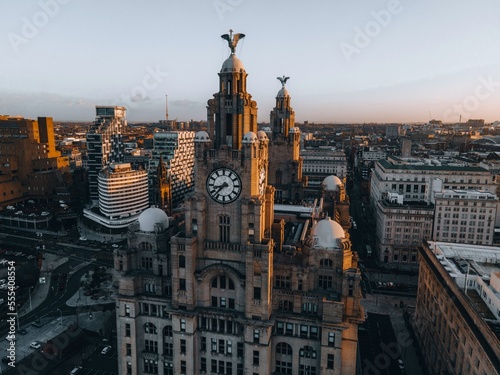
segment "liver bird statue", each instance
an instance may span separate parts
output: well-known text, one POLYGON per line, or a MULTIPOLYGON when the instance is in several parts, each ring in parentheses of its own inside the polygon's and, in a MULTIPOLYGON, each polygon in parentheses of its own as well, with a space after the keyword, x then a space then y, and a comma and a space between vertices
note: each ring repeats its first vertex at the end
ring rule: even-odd
POLYGON ((237 45, 239 40, 245 37, 245 34, 239 33, 237 33, 233 35, 233 31, 234 30, 230 29, 228 34, 224 34, 220 37, 226 40, 227 40, 229 48, 231 49, 231 54, 235 54, 235 49, 237 45))
POLYGON ((283 77, 277 77, 277 79, 281 82, 283 89, 287 81, 290 77, 286 77, 284 74, 283 77))

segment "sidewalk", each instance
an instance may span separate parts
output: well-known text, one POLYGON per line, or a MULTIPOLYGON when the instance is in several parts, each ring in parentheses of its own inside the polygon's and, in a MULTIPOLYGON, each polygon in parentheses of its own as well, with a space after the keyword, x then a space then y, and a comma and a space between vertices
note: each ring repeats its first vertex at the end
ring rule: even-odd
POLYGON ((46 298, 50 290, 51 279, 49 273, 50 272, 58 267, 68 261, 68 258, 66 257, 61 258, 60 256, 48 253, 43 254, 45 258, 40 274, 40 278, 45 278, 45 283, 37 283, 33 289, 31 293, 31 301, 29 300, 20 308, 18 313, 20 317, 28 313, 40 305, 46 298))

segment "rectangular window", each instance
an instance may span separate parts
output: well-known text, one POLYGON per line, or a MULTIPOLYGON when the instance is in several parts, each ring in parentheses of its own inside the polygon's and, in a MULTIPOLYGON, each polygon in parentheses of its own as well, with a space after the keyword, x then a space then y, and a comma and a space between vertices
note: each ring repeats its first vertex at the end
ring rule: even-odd
POLYGON ((259 287, 254 287, 254 299, 257 300, 261 300, 261 288, 259 287))
POLYGON ((172 357, 173 355, 173 343, 164 341, 164 355, 167 356, 172 357))
POLYGON ((202 372, 206 372, 207 368, 206 358, 205 357, 201 357, 200 360, 200 371, 202 372))
POLYGON ((186 330, 186 320, 184 319, 180 319, 180 330, 181 332, 185 332, 186 330))
POLYGON ((260 333, 259 329, 254 329, 253 342, 255 343, 259 343, 260 339, 260 333))
POLYGON ((131 356, 131 344, 127 343, 126 346, 126 356, 131 356))
POLYGON ((143 269, 145 269, 149 270, 153 268, 153 259, 150 257, 142 257, 141 261, 141 265, 143 269))
POLYGON ((126 337, 130 337, 131 335, 131 327, 129 323, 126 323, 125 326, 125 335, 126 337))
POLYGON ((186 280, 184 278, 180 278, 179 281, 179 289, 185 291, 186 289, 186 280))
POLYGON ((186 362, 186 361, 181 360, 180 365, 180 370, 181 374, 186 374, 187 369, 186 362))
POLYGON ((333 332, 329 332, 328 335, 328 346, 330 347, 334 347, 335 345, 335 333, 333 332))
POLYGON ((222 216, 219 216, 219 238, 221 242, 229 242, 230 240, 230 220, 229 216, 224 215, 220 215, 222 216))
POLYGON ((206 352, 206 337, 202 336, 201 339, 200 351, 205 352, 206 352))
POLYGON ((253 351, 253 365, 255 366, 259 366, 259 351, 253 351))
POLYGON ((327 357, 327 369, 334 369, 334 355, 332 354, 328 354, 327 357))
POLYGON ((186 354, 186 340, 182 339, 180 341, 180 353, 182 354, 186 354))

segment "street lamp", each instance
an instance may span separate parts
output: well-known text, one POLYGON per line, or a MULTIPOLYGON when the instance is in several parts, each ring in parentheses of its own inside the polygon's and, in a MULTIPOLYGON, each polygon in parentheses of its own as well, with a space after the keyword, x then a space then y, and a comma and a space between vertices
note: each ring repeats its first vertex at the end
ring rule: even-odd
POLYGON ((30 312, 32 309, 32 304, 31 293, 31 289, 34 287, 32 286, 30 287, 29 288, 29 294, 30 308, 30 312))
POLYGON ((60 325, 64 324, 63 323, 62 317, 62 313, 60 309, 58 309, 56 310, 60 312, 60 325))

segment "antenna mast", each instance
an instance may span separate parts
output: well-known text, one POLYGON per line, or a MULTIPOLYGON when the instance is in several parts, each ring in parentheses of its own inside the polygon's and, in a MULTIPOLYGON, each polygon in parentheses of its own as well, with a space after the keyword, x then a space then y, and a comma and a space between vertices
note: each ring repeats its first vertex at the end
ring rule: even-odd
POLYGON ((166 120, 168 126, 168 116, 169 118, 168 113, 168 95, 166 95, 166 111, 165 116, 166 114, 166 120))

